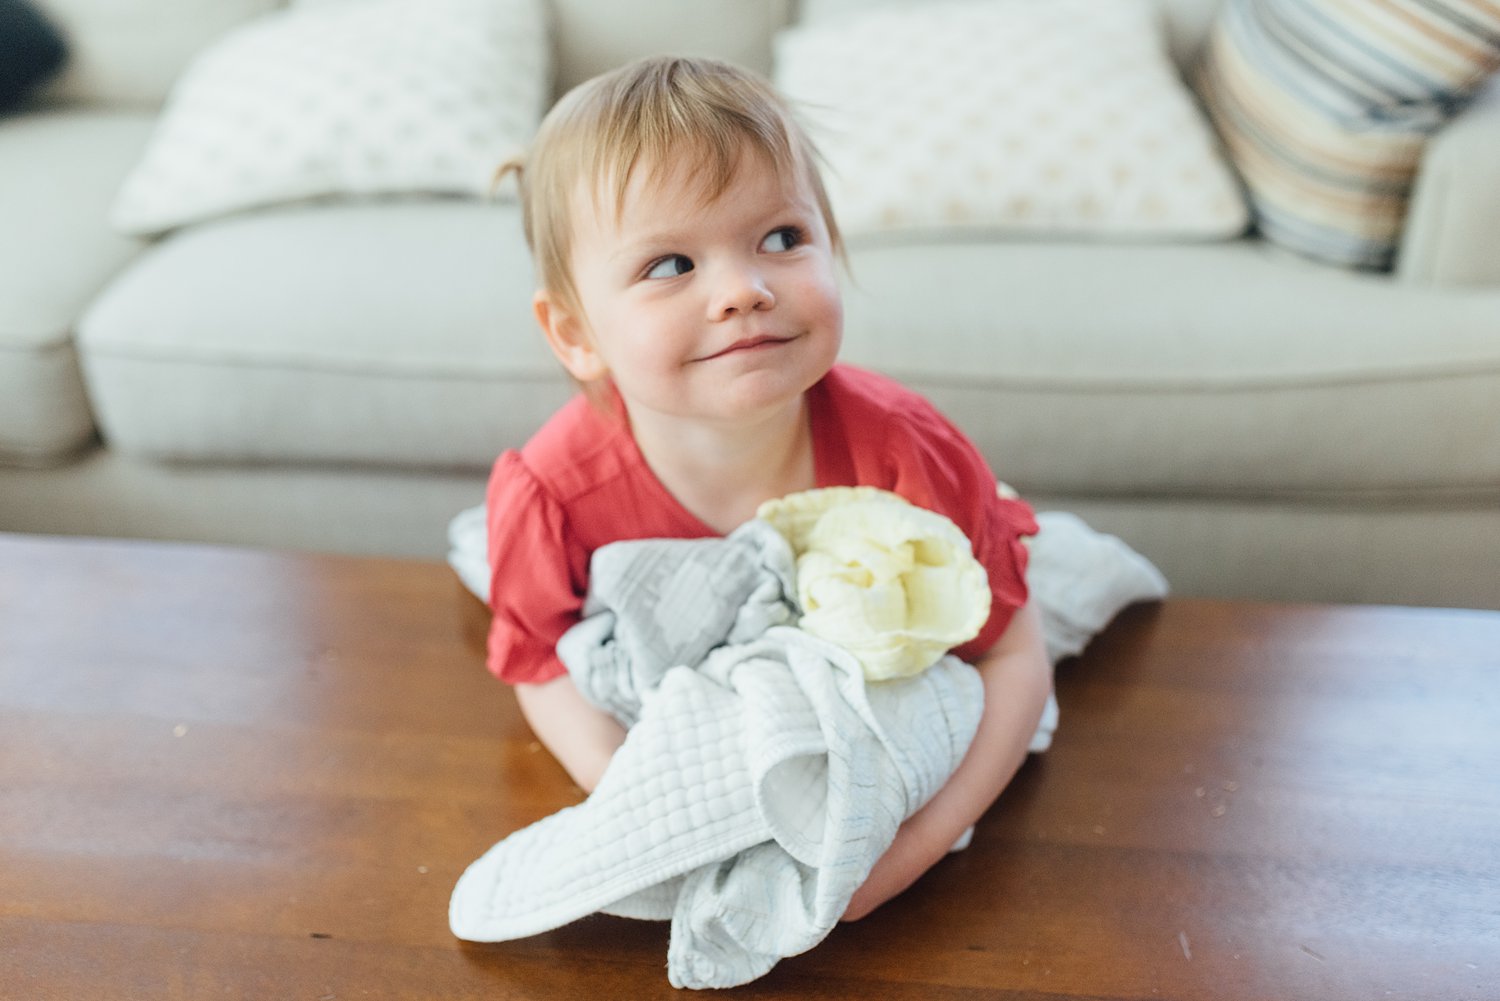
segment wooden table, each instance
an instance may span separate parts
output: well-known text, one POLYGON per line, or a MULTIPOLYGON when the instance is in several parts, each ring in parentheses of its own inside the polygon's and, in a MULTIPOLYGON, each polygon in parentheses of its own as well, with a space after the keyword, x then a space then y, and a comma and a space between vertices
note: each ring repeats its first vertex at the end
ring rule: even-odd
MULTIPOLYGON (((477 947, 454 941, 446 926, 447 895, 462 868, 506 832, 575 801, 578 794, 521 723, 511 694, 482 670, 485 613, 443 565, 273 554, 199 547, 0 536, 0 998, 17 1001, 128 999, 629 999, 680 996, 665 983, 666 926, 599 917, 520 942, 477 947)), ((1063 725, 1052 752, 1031 761, 962 854, 949 858, 904 896, 737 993, 748 998, 970 998, 1495 999, 1500 987, 1500 613, 1292 606, 1176 600, 1128 611, 1084 655, 1059 670, 1063 725)))

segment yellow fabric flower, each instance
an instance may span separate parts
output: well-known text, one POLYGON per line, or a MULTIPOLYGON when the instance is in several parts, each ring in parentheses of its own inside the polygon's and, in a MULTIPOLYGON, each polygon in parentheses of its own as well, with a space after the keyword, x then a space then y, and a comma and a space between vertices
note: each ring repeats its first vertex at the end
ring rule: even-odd
POLYGON ((989 615, 991 595, 985 570, 973 556, 969 540, 948 517, 914 506, 896 494, 868 487, 837 487, 794 494, 763 504, 756 514, 787 539, 796 557, 798 597, 804 613, 799 628, 848 649, 862 663, 867 680, 877 681, 914 675, 935 663, 945 652, 977 636, 989 615))

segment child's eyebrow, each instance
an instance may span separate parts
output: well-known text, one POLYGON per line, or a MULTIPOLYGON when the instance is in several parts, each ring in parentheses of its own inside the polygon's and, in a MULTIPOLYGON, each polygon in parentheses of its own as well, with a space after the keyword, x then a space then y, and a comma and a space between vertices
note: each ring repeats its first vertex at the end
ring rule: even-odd
POLYGON ((666 229, 668 230, 653 231, 637 237, 633 237, 622 243, 610 256, 611 261, 625 258, 634 258, 645 254, 658 252, 662 249, 685 244, 689 236, 690 231, 679 229, 666 229))

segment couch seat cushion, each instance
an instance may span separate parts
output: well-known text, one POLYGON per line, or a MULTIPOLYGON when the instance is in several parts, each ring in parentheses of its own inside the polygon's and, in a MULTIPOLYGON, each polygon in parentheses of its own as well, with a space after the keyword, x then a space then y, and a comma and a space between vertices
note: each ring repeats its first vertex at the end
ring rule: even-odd
POLYGON ((428 199, 273 210, 185 229, 153 248, 103 294, 81 324, 80 343, 103 430, 110 445, 134 454, 169 459, 221 461, 293 461, 422 467, 487 467, 500 450, 524 440, 571 391, 530 316, 531 267, 515 205, 428 199))
POLYGON ((869 247, 851 253, 855 284, 846 303, 845 357, 882 369, 926 393, 974 436, 1002 478, 1029 489, 1089 495, 1292 496, 1471 495, 1500 486, 1500 289, 1446 290, 1404 285, 1383 277, 1332 270, 1248 240, 1214 245, 1121 246, 1031 242, 869 247))
MULTIPOLYGON (((847 303, 846 358, 890 373, 932 397, 978 441, 1000 476, 1028 490, 1099 496, 1291 497, 1470 494, 1500 486, 1500 372, 1500 290, 1431 290, 1318 266, 1249 240, 1209 246, 959 242, 858 248, 847 303)), ((184 231, 153 248, 115 282, 85 318, 79 340, 103 429, 113 445, 133 454, 196 461, 288 461, 482 470, 503 449, 522 442, 571 392, 530 317, 532 277, 514 205, 427 201, 272 211, 184 231)))
POLYGON ((105 282, 142 248, 139 242, 116 235, 105 223, 105 212, 120 182, 144 146, 152 123, 149 115, 133 113, 77 112, 26 115, 0 120, 0 274, 0 463, 47 463, 70 453, 91 437, 93 424, 71 341, 76 318, 105 282))

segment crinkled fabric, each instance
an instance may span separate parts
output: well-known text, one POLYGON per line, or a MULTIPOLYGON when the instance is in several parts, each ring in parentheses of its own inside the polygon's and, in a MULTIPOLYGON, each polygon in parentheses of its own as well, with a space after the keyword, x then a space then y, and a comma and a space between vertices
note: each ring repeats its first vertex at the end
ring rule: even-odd
POLYGON ((784 624, 796 621, 794 558, 785 539, 764 521, 752 521, 725 539, 624 542, 602 548, 594 558, 587 618, 565 636, 558 650, 582 694, 631 725, 626 738, 590 798, 509 836, 476 861, 459 880, 450 902, 450 924, 456 936, 473 941, 501 941, 537 934, 595 912, 672 921, 667 973, 673 986, 699 988, 736 986, 762 976, 782 958, 811 949, 828 934, 902 822, 930 799, 958 766, 977 728, 984 695, 976 670, 950 656, 915 677, 869 684, 859 661, 846 650, 784 624))
POLYGON ((762 504, 757 514, 787 539, 795 556, 800 629, 850 650, 861 663, 868 680, 877 681, 921 673, 945 653, 977 637, 990 614, 992 595, 985 569, 973 555, 970 541, 950 518, 914 505, 895 493, 868 487, 836 487, 800 492, 762 504))

